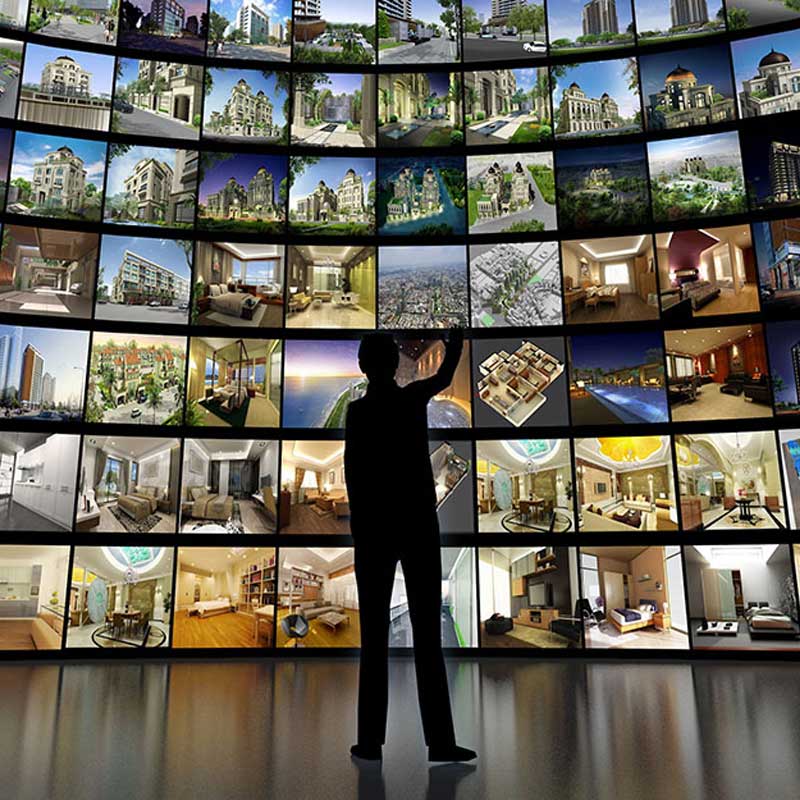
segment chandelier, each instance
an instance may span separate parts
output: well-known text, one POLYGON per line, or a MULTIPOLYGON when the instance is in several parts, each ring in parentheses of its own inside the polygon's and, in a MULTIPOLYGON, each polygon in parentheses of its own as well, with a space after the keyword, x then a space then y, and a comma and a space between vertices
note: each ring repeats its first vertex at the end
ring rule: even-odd
POLYGON ((729 460, 734 464, 743 464, 749 461, 749 458, 747 457, 739 439, 739 434, 735 433, 735 447, 730 455, 729 460))

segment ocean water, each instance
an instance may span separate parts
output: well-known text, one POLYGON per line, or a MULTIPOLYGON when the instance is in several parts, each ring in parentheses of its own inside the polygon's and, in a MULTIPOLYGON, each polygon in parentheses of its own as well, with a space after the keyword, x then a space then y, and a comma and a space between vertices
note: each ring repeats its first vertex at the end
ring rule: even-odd
POLYGON ((351 384, 358 382, 360 378, 344 376, 324 377, 291 377, 285 377, 283 407, 283 427, 323 427, 326 419, 342 392, 351 384))

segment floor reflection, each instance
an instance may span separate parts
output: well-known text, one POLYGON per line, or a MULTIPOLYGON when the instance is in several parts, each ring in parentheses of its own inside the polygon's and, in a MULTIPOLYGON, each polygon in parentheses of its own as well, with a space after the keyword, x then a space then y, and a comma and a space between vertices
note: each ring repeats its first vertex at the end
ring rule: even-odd
POLYGON ((417 711, 413 663, 403 658, 392 661, 389 735, 382 765, 359 765, 348 757, 354 729, 358 663, 349 659, 286 661, 114 663, 51 665, 10 664, 0 666, 0 796, 16 800, 97 797, 111 800, 193 798, 380 800, 471 800, 475 798, 576 798, 592 800, 699 798, 796 798, 800 777, 800 672, 791 664, 551 662, 494 659, 449 662, 454 711, 461 742, 480 751, 477 765, 428 765, 417 711))

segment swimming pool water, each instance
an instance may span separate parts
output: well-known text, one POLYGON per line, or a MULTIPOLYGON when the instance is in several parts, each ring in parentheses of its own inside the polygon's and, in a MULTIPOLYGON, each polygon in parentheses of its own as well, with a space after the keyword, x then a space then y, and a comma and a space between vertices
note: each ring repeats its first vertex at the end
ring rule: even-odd
POLYGON ((642 423, 669 422, 666 391, 662 388, 636 387, 601 385, 588 387, 589 392, 610 411, 620 418, 623 423, 642 423))

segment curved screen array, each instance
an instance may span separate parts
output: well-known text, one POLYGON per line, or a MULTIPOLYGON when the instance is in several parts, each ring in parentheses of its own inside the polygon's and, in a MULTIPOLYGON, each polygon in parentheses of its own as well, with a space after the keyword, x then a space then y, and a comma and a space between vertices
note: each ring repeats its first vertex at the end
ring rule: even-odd
MULTIPOLYGON (((442 362, 446 328, 467 327, 467 344, 451 385, 429 405, 430 448, 442 541, 442 639, 445 647, 496 653, 509 648, 556 652, 632 650, 644 654, 800 652, 797 527, 800 513, 800 15, 793 0, 550 0, 357 0, 111 0, 2 0, 0 20, 0 647, 3 656, 253 653, 300 647, 321 653, 359 647, 360 630, 342 442, 348 404, 367 390, 356 356, 365 331, 392 330, 400 346, 399 384, 433 375, 442 362), (293 612, 305 616, 305 627, 283 624, 293 612)), ((388 447, 378 439, 371 445, 383 488, 373 531, 415 503, 388 447)), ((395 648, 412 644, 404 579, 398 567, 391 600, 390 641, 395 648)))

